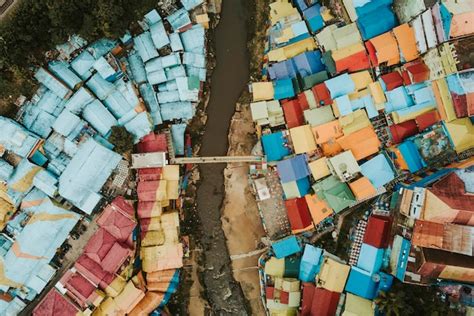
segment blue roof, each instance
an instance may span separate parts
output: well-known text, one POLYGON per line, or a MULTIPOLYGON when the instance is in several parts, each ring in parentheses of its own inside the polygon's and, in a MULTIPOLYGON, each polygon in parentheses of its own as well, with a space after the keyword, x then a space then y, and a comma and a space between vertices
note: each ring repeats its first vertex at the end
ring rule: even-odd
POLYGON ((76 115, 70 112, 69 110, 65 109, 58 117, 52 126, 55 131, 60 134, 66 137, 67 137, 79 126, 77 125, 82 124, 83 127, 84 122, 76 115))
POLYGON ((315 247, 307 243, 305 246, 303 255, 301 259, 300 264, 299 279, 304 282, 313 282, 317 273, 319 273, 323 250, 320 248, 315 247))
POLYGON ((297 156, 290 158, 277 162, 277 167, 278 173, 282 183, 285 183, 298 180, 308 176, 310 173, 309 169, 306 155, 297 155, 297 156))
POLYGON ((51 127, 56 119, 56 117, 49 113, 43 110, 34 104, 31 103, 24 106, 24 111, 22 114, 22 123, 27 129, 44 138, 45 138, 51 133, 52 129, 51 127))
POLYGON ((101 135, 106 136, 110 131, 112 126, 114 126, 118 124, 117 120, 114 117, 105 107, 100 101, 97 99, 87 105, 84 110, 82 114, 83 118, 92 125, 93 128, 98 131, 101 135))
POLYGON ((348 279, 346 284, 345 291, 367 299, 371 300, 376 297, 377 289, 377 283, 372 279, 372 275, 368 272, 353 266, 350 271, 348 279))
POLYGON ((305 52, 294 57, 292 60, 294 63, 299 74, 303 77, 305 77, 325 70, 325 67, 321 60, 321 52, 318 50, 314 50, 316 51, 305 52))
POLYGON ((282 80, 277 80, 273 82, 274 90, 274 99, 279 100, 294 97, 295 93, 292 80, 290 79, 280 79, 282 80))
POLYGON ((140 56, 143 61, 143 62, 147 62, 149 60, 153 58, 158 57, 158 53, 155 46, 154 46, 152 38, 150 32, 147 31, 139 35, 134 38, 134 48, 136 49, 140 56))
POLYGON ((153 88, 149 83, 144 83, 139 86, 139 90, 141 95, 143 98, 149 112, 155 112, 160 110, 160 109, 156 95, 156 93, 153 88))
POLYGON ((308 22, 310 30, 314 33, 315 32, 323 28, 324 26, 324 21, 322 17, 320 12, 321 8, 321 4, 316 4, 312 6, 303 11, 304 19, 308 22))
POLYGON ((399 281, 404 281, 405 273, 407 269, 408 262, 411 246, 411 242, 408 240, 397 235, 394 240, 393 246, 395 251, 395 245, 399 243, 399 249, 398 253, 392 253, 392 258, 394 255, 397 260, 396 265, 396 271, 391 271, 399 281))
POLYGON ((62 99, 66 98, 69 94, 71 92, 68 87, 61 82, 55 77, 50 73, 43 68, 39 68, 35 74, 34 76, 36 80, 37 80, 42 84, 48 88, 50 90, 57 96, 62 99))
POLYGON ((379 249, 375 247, 368 244, 363 243, 360 249, 359 259, 356 266, 366 271, 371 274, 376 273, 381 269, 383 263, 384 249, 379 249))
POLYGON ((361 35, 364 40, 368 40, 391 30, 398 24, 397 19, 390 6, 393 0, 379 0, 375 1, 371 1, 362 7, 355 8, 358 16, 357 22, 361 35))
POLYGON ((4 146, 6 149, 11 151, 21 157, 27 157, 38 142, 40 138, 35 135, 27 130, 22 126, 16 122, 8 118, 2 117, 0 115, 0 144, 4 146))
POLYGON ((170 44, 170 40, 164 27, 164 23, 160 21, 150 26, 150 31, 152 39, 153 42, 156 48, 156 49, 160 49, 169 44, 170 44))
POLYGON ((391 289, 393 282, 394 277, 391 275, 384 272, 379 272, 380 280, 380 282, 378 283, 376 296, 378 296, 379 292, 382 291, 387 292, 391 289))
POLYGON ((67 101, 65 104, 65 108, 75 114, 80 114, 83 110, 86 105, 91 102, 95 99, 94 95, 88 90, 84 87, 82 87, 74 93, 67 101))
POLYGON ((194 115, 194 111, 191 102, 185 101, 183 102, 174 102, 161 104, 161 116, 164 121, 170 121, 176 119, 182 119, 186 120, 191 119, 194 115))
POLYGON ((59 193, 77 207, 89 215, 101 199, 99 192, 122 158, 120 155, 101 145, 92 139, 89 139, 80 145, 77 152, 69 163, 59 179, 59 193))
POLYGON ((413 105, 413 99, 409 96, 407 91, 405 87, 401 86, 390 91, 386 91, 385 93, 387 97, 387 101, 386 105, 385 112, 388 113, 395 111, 400 110, 413 105))
POLYGON ((52 74, 53 74, 58 78, 64 82, 69 88, 73 89, 82 81, 69 67, 69 63, 61 61, 51 61, 48 65, 48 67, 52 74))
POLYGON ((309 193, 311 186, 310 180, 309 177, 305 177, 298 180, 296 180, 296 182, 300 196, 304 196, 309 193))
POLYGON ((182 3, 184 8, 189 11, 200 5, 205 1, 203 0, 181 0, 181 4, 182 3))
POLYGON ((171 132, 173 144, 176 156, 177 155, 184 155, 184 135, 186 128, 187 124, 175 124, 171 125, 171 132))
POLYGON ((147 20, 148 25, 151 25, 156 23, 162 20, 160 15, 159 14, 156 9, 154 9, 148 12, 148 13, 144 15, 146 22, 147 20))
POLYGON ((272 243, 272 247, 276 258, 279 259, 286 257, 301 251, 301 247, 296 237, 295 236, 291 236, 284 239, 279 240, 272 243))
POLYGON ((291 153, 291 152, 288 146, 287 141, 283 134, 284 133, 280 131, 275 133, 270 134, 266 134, 261 137, 263 148, 268 161, 275 161, 280 160, 291 153))
POLYGON ((421 169, 426 166, 426 164, 413 141, 409 140, 406 140, 397 147, 400 151, 403 158, 407 164, 408 166, 409 171, 413 173, 421 169))
POLYGON ((176 11, 167 17, 166 18, 166 19, 170 24, 173 30, 176 31, 180 30, 182 28, 187 26, 191 24, 191 20, 189 16, 189 13, 183 8, 176 11))
POLYGON ((9 163, 2 159, 0 159, 0 180, 4 181, 8 179, 12 174, 14 170, 14 167, 9 164, 9 163))
POLYGON ((95 64, 95 58, 86 50, 82 51, 77 57, 72 60, 71 65, 72 69, 78 74, 81 79, 85 80, 89 78, 92 74, 91 67, 92 69, 94 62, 95 64))
POLYGON ((96 73, 86 82, 87 87, 101 100, 105 100, 112 92, 115 88, 115 86, 111 83, 105 80, 100 74, 96 73))
POLYGON ((93 55, 95 59, 97 59, 105 55, 110 52, 114 48, 115 48, 118 43, 118 41, 107 38, 101 38, 93 43, 89 46, 87 48, 88 51, 93 55))
POLYGON ((334 99, 341 96, 351 93, 355 91, 355 84, 349 74, 343 74, 325 81, 324 83, 330 92, 331 98, 334 99))
POLYGON ((268 67, 268 72, 271 80, 280 79, 288 79, 295 78, 296 76, 296 71, 295 66, 292 61, 291 59, 287 60, 276 63, 273 64, 268 67))
POLYGON ((169 36, 170 41, 170 45, 173 52, 181 51, 184 50, 183 43, 182 45, 181 39, 179 33, 171 33, 169 36))
POLYGON ((184 47, 185 51, 190 52, 199 53, 203 54, 205 50, 205 31, 203 25, 197 24, 190 29, 184 32, 180 33, 182 43, 184 47))
POLYGON ((128 56, 128 61, 130 68, 129 66, 134 81, 138 84, 140 84, 147 81, 145 66, 139 54, 136 50, 133 50, 128 56))
POLYGON ((361 165, 361 173, 371 181, 375 188, 378 188, 383 186, 391 181, 396 177, 385 155, 379 154, 361 165))
POLYGON ((18 207, 26 194, 33 188, 32 178, 29 178, 34 175, 42 169, 24 158, 20 162, 15 168, 13 173, 8 180, 7 185, 7 194, 13 205, 18 207))
POLYGON ((129 112, 134 109, 137 104, 130 104, 122 93, 122 92, 118 90, 114 90, 104 101, 104 103, 110 111, 115 117, 115 118, 119 119, 121 118, 129 112))
POLYGON ((124 126, 134 137, 134 143, 138 143, 141 138, 147 135, 153 131, 153 127, 152 123, 151 118, 148 112, 141 112, 133 117, 130 121, 127 122, 124 126))

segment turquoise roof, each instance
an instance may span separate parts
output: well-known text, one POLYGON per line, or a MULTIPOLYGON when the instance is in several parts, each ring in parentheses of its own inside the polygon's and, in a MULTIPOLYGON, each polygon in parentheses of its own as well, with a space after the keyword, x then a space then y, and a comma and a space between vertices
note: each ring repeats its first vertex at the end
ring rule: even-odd
POLYGON ((115 88, 115 86, 111 83, 105 80, 100 74, 96 73, 88 80, 86 84, 89 89, 101 100, 105 100, 112 92, 115 88))
POLYGON ((191 20, 189 16, 189 13, 184 9, 179 9, 167 17, 166 18, 166 19, 170 24, 173 30, 176 31, 180 30, 182 28, 187 26, 191 24, 191 20))
POLYGON ((105 107, 99 100, 95 100, 88 104, 85 108, 82 115, 85 120, 91 124, 93 128, 97 130, 101 135, 106 136, 110 131, 112 126, 114 126, 118 124, 117 120, 114 117, 105 107))
POLYGON ((2 117, 0 115, 0 144, 4 146, 6 149, 11 151, 21 157, 27 157, 30 153, 39 140, 39 137, 30 132, 16 122, 8 118, 2 117))
POLYGON ((83 110, 86 105, 94 100, 95 100, 95 96, 87 89, 84 87, 82 87, 74 93, 67 101, 65 104, 65 108, 75 114, 80 114, 83 110))
POLYGON ((92 74, 91 67, 92 69, 94 62, 95 64, 95 58, 86 50, 82 51, 77 57, 72 60, 71 65, 72 69, 84 80, 87 80, 92 74))
POLYGON ((170 40, 164 27, 164 23, 160 21, 150 26, 150 30, 151 36, 153 43, 156 48, 156 49, 160 49, 164 47, 169 44, 170 44, 170 40))
POLYGON ((65 109, 58 117, 54 123, 52 127, 56 132, 66 137, 67 137, 79 126, 77 125, 82 125, 83 127, 84 122, 76 115, 70 112, 69 110, 65 109))
POLYGON ((134 136, 134 143, 138 143, 141 138, 147 135, 153 131, 153 125, 150 116, 147 112, 141 112, 123 126, 134 136))
POLYGON ((71 92, 67 86, 61 82, 49 72, 43 68, 39 68, 35 74, 34 76, 36 80, 37 80, 42 84, 48 88, 50 90, 57 96, 62 99, 66 98, 70 93, 71 92))
POLYGON ((170 45, 173 52, 181 51, 185 49, 184 48, 180 38, 179 33, 171 33, 169 36, 170 41, 170 45))
POLYGON ((48 67, 52 74, 54 75, 63 82, 71 89, 73 89, 82 81, 71 69, 70 70, 69 63, 61 61, 53 61, 48 64, 48 67))
POLYGON ((144 83, 139 86, 139 90, 142 97, 143 98, 149 112, 155 112, 160 110, 159 104, 157 98, 156 92, 153 90, 152 86, 148 83, 144 83))
POLYGON ((188 120, 192 118, 194 114, 194 111, 191 102, 172 102, 168 103, 160 104, 161 108, 161 116, 164 121, 170 121, 176 119, 181 119, 188 120))
POLYGON ((14 170, 14 167, 9 164, 9 163, 2 159, 0 159, 0 180, 4 181, 8 179, 12 174, 14 170))
POLYGON ((205 31, 203 25, 197 24, 190 29, 184 32, 180 33, 182 43, 186 52, 200 53, 204 55, 205 49, 205 31))
POLYGON ((144 16, 147 23, 150 25, 154 24, 162 20, 160 15, 159 14, 156 9, 153 9, 144 16))
POLYGON ((139 54, 136 50, 132 50, 128 57, 128 60, 129 66, 134 81, 138 84, 140 84, 147 81, 147 78, 145 70, 145 66, 139 54))
POLYGON ((137 51, 144 62, 146 62, 151 59, 157 57, 158 57, 158 53, 155 46, 154 46, 152 38, 150 32, 147 31, 139 35, 134 38, 134 46, 137 51))

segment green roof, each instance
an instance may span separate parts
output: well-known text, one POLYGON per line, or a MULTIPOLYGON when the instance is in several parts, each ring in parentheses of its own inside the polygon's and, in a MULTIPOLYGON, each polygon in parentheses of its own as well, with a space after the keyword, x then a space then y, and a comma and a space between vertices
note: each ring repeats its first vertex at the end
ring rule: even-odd
POLYGON ((334 176, 329 176, 323 180, 313 185, 313 189, 317 195, 324 199, 333 210, 337 213, 350 206, 355 202, 355 198, 352 192, 347 184, 342 182, 334 176))

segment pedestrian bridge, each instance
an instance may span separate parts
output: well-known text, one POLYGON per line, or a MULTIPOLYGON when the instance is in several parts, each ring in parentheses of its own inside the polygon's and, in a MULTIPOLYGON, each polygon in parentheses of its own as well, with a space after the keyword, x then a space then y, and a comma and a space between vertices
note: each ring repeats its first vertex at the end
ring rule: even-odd
POLYGON ((174 158, 170 160, 171 164, 197 164, 218 163, 256 163, 264 161, 264 157, 260 156, 215 156, 213 157, 186 157, 174 158))

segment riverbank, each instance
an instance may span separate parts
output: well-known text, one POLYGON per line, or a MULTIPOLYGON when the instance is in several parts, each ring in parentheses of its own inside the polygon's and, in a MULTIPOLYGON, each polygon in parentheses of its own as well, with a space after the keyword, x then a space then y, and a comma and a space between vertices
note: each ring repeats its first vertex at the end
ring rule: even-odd
MULTIPOLYGON (((224 171, 225 179, 225 199, 223 209, 222 224, 227 241, 227 244, 232 261, 232 268, 235 280, 240 283, 243 292, 250 305, 251 313, 255 315, 261 315, 265 313, 260 296, 260 284, 257 266, 257 260, 264 248, 262 239, 265 235, 255 199, 250 190, 248 179, 248 164, 229 164, 224 171)), ((250 155, 253 148, 257 141, 255 130, 250 111, 250 95, 246 88, 242 93, 236 106, 229 130, 229 148, 227 153, 229 156, 250 155)), ((261 78, 260 70, 263 57, 269 0, 260 0, 249 3, 248 38, 247 48, 250 55, 250 77, 252 81, 261 78)))

